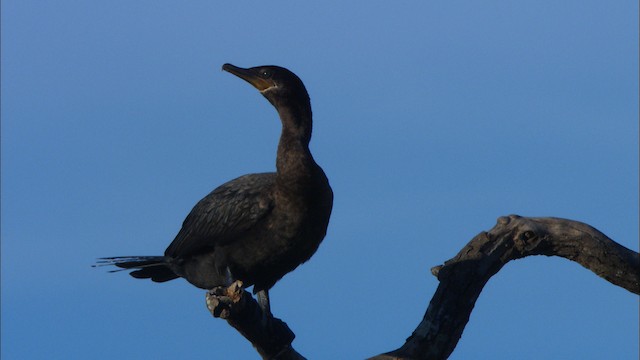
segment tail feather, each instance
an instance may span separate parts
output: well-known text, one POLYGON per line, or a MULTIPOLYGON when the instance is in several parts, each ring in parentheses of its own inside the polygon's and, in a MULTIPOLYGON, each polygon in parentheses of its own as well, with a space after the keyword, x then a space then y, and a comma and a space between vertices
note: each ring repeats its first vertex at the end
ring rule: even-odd
POLYGON ((178 277, 170 267, 165 256, 122 256, 120 257, 114 257, 100 258, 95 266, 106 266, 113 265, 122 269, 111 270, 111 272, 125 271, 131 269, 136 269, 129 274, 135 278, 149 278, 155 282, 164 282, 178 278, 178 277))

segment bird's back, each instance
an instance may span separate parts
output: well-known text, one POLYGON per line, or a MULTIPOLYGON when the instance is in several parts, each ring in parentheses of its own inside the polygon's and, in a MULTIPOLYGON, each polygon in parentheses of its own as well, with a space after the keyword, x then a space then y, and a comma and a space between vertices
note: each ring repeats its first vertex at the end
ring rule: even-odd
POLYGON ((173 270, 179 275, 198 287, 209 289, 215 286, 225 285, 228 265, 220 249, 228 247, 239 247, 257 233, 263 232, 264 222, 274 208, 273 191, 275 180, 275 173, 261 173, 241 176, 218 187, 198 202, 191 211, 184 221, 181 229, 164 253, 170 260, 173 270))
POLYGON ((275 173, 260 173, 241 176, 218 187, 198 202, 185 219, 181 229, 165 252, 165 256, 177 258, 191 255, 215 246, 223 245, 233 241, 253 227, 270 212, 273 206, 273 188, 275 181, 275 173))

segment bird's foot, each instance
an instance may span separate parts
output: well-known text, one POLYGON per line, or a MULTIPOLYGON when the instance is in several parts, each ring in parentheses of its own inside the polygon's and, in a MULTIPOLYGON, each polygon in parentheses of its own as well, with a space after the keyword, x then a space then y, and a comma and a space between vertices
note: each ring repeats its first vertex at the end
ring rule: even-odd
POLYGON ((261 317, 261 321, 264 327, 268 326, 270 322, 269 319, 273 317, 271 311, 270 306, 270 302, 268 290, 262 290, 257 293, 257 302, 261 310, 262 315, 261 317))
POLYGON ((215 318, 219 317, 224 319, 228 319, 232 312, 233 306, 241 301, 244 290, 242 281, 235 281, 229 287, 220 286, 212 289, 206 293, 206 304, 208 309, 215 318))

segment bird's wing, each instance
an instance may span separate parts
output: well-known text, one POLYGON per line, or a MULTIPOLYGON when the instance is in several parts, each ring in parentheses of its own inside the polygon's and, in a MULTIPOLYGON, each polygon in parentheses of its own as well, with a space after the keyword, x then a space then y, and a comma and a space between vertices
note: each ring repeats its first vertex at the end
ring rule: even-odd
POLYGON ((242 176, 226 183, 217 188, 197 203, 184 221, 181 229, 174 240, 165 251, 165 256, 176 257, 186 256, 207 248, 212 248, 216 245, 224 244, 234 240, 249 230, 264 217, 270 213, 273 207, 272 189, 275 182, 275 173, 262 173, 242 176))

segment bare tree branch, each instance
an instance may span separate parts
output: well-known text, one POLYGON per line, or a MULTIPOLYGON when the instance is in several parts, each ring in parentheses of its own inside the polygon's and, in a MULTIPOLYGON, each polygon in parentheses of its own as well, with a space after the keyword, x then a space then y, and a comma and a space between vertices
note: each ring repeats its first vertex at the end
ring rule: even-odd
POLYGON ((639 295, 640 259, 639 254, 618 244, 591 226, 575 221, 556 218, 528 218, 512 215, 499 218, 496 226, 488 232, 482 232, 475 237, 452 259, 432 269, 432 273, 438 277, 440 284, 421 322, 401 348, 372 358, 378 360, 403 359, 445 359, 452 353, 460 338, 476 301, 487 281, 509 261, 533 255, 560 256, 578 263, 610 282, 639 295))
POLYGON ((247 291, 243 289, 241 281, 237 281, 228 287, 221 287, 214 289, 206 294, 207 307, 214 317, 219 317, 224 319, 242 335, 251 342, 263 359, 282 360, 304 360, 305 358, 294 350, 291 345, 295 335, 283 321, 274 317, 270 314, 264 314, 255 299, 247 291))
MULTIPOLYGON (((575 221, 556 218, 527 218, 513 215, 499 218, 497 224, 489 231, 478 234, 453 258, 431 269, 440 282, 421 322, 401 348, 372 358, 376 360, 425 359, 446 359, 454 350, 469 319, 472 310, 485 284, 509 261, 533 255, 560 256, 576 262, 613 284, 624 288, 635 294, 640 294, 640 254, 620 245, 589 225, 575 221)), ((214 316, 224 318, 256 347, 263 359, 284 359, 298 360, 304 358, 291 347, 294 335, 285 323, 269 314, 263 314, 257 303, 249 293, 243 290, 241 281, 227 288, 219 288, 207 294, 207 306, 214 316)))

